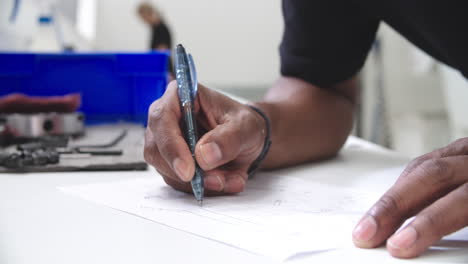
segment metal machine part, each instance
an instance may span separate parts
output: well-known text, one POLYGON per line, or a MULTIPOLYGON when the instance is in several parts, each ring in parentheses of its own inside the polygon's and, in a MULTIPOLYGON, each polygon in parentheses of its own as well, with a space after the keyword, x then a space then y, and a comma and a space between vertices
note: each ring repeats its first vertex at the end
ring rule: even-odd
POLYGON ((77 112, 75 113, 50 113, 28 114, 8 114, 0 115, 0 132, 7 133, 12 137, 25 138, 37 138, 45 136, 55 135, 78 136, 84 133, 84 114, 77 112))
POLYGON ((69 146, 69 136, 45 136, 38 138, 31 142, 20 144, 16 146, 16 151, 0 151, 0 166, 5 168, 22 171, 28 168, 45 166, 48 165, 59 164, 61 155, 78 155, 83 154, 93 156, 121 156, 124 151, 120 149, 108 150, 121 142, 127 135, 127 130, 123 130, 118 136, 109 143, 94 145, 85 145, 69 146))
POLYGON ((33 166, 44 166, 50 164, 57 164, 60 160, 59 153, 53 149, 41 149, 27 150, 23 150, 19 152, 15 153, 0 153, 0 166, 12 169, 22 169, 26 167, 33 166))

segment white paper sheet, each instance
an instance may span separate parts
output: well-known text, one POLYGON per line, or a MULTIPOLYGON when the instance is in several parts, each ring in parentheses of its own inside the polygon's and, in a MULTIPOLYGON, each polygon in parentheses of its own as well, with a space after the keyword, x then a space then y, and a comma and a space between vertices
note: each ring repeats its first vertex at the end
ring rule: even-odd
POLYGON ((62 191, 76 195, 87 200, 135 215, 199 236, 282 261, 298 254, 320 252, 351 246, 351 235, 352 229, 362 214, 375 201, 376 196, 362 193, 340 187, 311 183, 297 178, 285 177, 271 177, 260 173, 254 180, 249 181, 247 190, 239 195, 218 197, 207 197, 204 201, 203 207, 198 206, 193 196, 176 191, 166 185, 160 177, 148 178, 97 184, 61 187, 62 191))

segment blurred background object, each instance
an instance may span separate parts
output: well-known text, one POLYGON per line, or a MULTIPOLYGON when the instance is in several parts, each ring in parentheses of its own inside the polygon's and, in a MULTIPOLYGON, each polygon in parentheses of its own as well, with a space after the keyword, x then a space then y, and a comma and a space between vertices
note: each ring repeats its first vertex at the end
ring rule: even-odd
POLYGON ((96 1, 80 0, 1 0, 0 8, 0 110, 3 114, 0 118, 0 172, 99 170, 146 169, 141 149, 149 105, 163 94, 167 84, 168 54, 157 52, 134 52, 102 50, 95 49, 97 8, 96 1), (102 143, 111 131, 122 130, 123 125, 132 127, 114 143, 102 143), (101 135, 97 142, 90 144, 86 142, 93 140, 93 135, 101 135))
MULTIPOLYGON (((139 4, 137 12, 143 22, 147 24, 150 30, 151 34, 149 45, 149 50, 164 52, 170 52, 173 48, 172 38, 171 33, 160 11, 152 4, 148 2, 143 2, 139 4)), ((174 79, 174 71, 172 63, 172 59, 170 59, 168 65, 169 71, 173 75, 169 78, 174 79)))
POLYGON ((164 51, 171 50, 173 46, 172 43, 172 39, 170 31, 159 10, 157 10, 155 6, 147 2, 142 2, 138 7, 138 13, 143 22, 149 26, 151 34, 151 38, 149 46, 149 50, 160 50, 164 51))
MULTIPOLYGON (((281 11, 281 1, 262 0, 256 1, 241 0, 235 1, 200 0, 196 1, 169 0, 147 1, 155 6, 164 13, 165 22, 170 25, 173 43, 183 43, 190 48, 196 61, 201 81, 208 86, 242 95, 251 98, 260 98, 263 93, 275 80, 279 73, 279 66, 278 47, 281 37, 283 26, 281 11)), ((124 50, 137 51, 146 50, 151 38, 151 33, 134 12, 142 0, 98 0, 97 5, 98 13, 95 46, 97 50, 124 50)))
POLYGON ((361 111, 360 136, 391 148, 410 157, 414 157, 444 146, 458 138, 468 136, 466 122, 461 121, 468 109, 468 105, 463 103, 468 97, 468 83, 458 72, 443 65, 433 59, 410 43, 387 25, 382 24, 378 34, 380 49, 373 49, 362 72, 362 87, 363 91, 361 111), (381 130, 382 126, 386 127, 385 131, 386 137, 377 139, 371 135, 377 131, 381 130), (376 120, 375 115, 381 105, 385 105, 384 111, 376 120))
MULTIPOLYGON (((34 51, 55 52, 67 50, 88 51, 93 49, 91 42, 84 37, 77 29, 77 22, 79 17, 78 8, 81 1, 75 0, 2 0, 0 3, 0 51, 34 51)), ((91 19, 88 14, 86 21, 91 19)))

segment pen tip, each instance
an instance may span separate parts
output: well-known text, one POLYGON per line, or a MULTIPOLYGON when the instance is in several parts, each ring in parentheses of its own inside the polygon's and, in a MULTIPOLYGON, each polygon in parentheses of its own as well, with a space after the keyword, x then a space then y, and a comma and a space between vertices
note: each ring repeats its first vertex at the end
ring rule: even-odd
POLYGON ((203 206, 203 200, 198 200, 198 203, 200 207, 203 206))

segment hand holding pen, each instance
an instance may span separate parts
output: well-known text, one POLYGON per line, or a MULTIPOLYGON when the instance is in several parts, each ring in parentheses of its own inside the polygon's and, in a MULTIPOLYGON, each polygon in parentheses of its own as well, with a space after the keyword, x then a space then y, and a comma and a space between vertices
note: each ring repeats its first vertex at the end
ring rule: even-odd
POLYGON ((177 80, 169 84, 163 97, 153 103, 150 108, 148 127, 146 131, 144 155, 147 162, 156 168, 167 184, 178 190, 193 193, 191 182, 196 174, 197 164, 204 173, 204 187, 206 195, 232 194, 241 192, 245 187, 248 177, 249 171, 264 149, 266 136, 268 131, 264 117, 250 107, 233 100, 222 94, 198 84, 197 94, 193 97, 193 114, 200 137, 195 146, 193 156, 191 149, 191 143, 187 144, 186 135, 187 128, 186 121, 187 115, 179 99, 180 95, 177 80))

